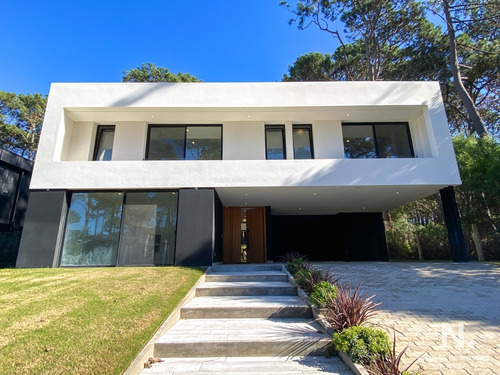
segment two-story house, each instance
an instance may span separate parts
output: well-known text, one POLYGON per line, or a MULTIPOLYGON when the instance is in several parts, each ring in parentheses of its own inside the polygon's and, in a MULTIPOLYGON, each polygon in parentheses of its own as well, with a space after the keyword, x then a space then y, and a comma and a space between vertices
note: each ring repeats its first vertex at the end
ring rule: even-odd
POLYGON ((425 197, 446 187, 461 184, 438 83, 425 82, 302 82, 289 83, 61 83, 52 85, 31 183, 31 193, 17 267, 32 267, 140 265, 209 265, 213 262, 235 263, 272 261, 287 252, 298 251, 315 260, 387 260, 387 254, 382 211, 425 197))

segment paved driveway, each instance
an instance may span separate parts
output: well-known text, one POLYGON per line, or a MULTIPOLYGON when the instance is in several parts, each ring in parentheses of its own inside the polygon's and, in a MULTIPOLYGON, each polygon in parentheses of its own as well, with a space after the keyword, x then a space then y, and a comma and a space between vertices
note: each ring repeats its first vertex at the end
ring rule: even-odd
POLYGON ((323 269, 330 269, 342 282, 357 285, 362 282, 364 294, 376 294, 375 300, 382 303, 381 312, 373 322, 389 332, 391 338, 395 326, 399 350, 409 344, 403 363, 408 364, 418 356, 423 355, 411 369, 425 375, 443 374, 472 375, 500 374, 500 266, 480 263, 405 263, 371 263, 359 262, 354 263, 325 262, 313 264, 323 269))

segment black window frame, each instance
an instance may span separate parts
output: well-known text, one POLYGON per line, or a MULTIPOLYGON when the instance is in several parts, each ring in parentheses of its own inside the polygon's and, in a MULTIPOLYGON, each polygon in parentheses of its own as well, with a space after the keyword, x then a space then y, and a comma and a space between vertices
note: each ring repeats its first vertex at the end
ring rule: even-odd
POLYGON ((57 264, 59 268, 90 268, 95 267, 124 267, 117 264, 120 256, 120 245, 123 228, 124 211, 126 203, 126 198, 128 193, 173 193, 177 194, 176 217, 176 222, 174 230, 174 252, 173 250, 174 266, 177 253, 177 237, 179 206, 180 189, 160 189, 144 190, 132 189, 128 190, 115 189, 111 190, 67 190, 65 195, 66 197, 66 203, 64 209, 64 216, 61 221, 64 223, 63 230, 63 234, 58 244, 57 264), (104 193, 116 193, 121 194, 122 198, 120 213, 120 220, 117 244, 117 252, 114 260, 114 264, 108 265, 62 265, 64 244, 68 222, 69 222, 69 214, 71 207, 71 203, 73 194, 84 193, 90 194, 95 193, 104 193))
POLYGON ((266 156, 266 160, 286 160, 287 158, 286 145, 286 140, 285 125, 277 125, 271 124, 269 125, 265 125, 265 138, 266 156), (282 137, 283 153, 283 158, 281 159, 270 159, 268 156, 267 132, 267 130, 277 130, 275 129, 281 130, 282 137))
MULTIPOLYGON (((372 127, 372 129, 374 140, 376 159, 391 159, 386 157, 381 157, 379 151, 378 140, 376 130, 376 126, 385 125, 405 125, 407 135, 408 139, 411 157, 409 158, 415 158, 413 143, 409 126, 408 122, 401 121, 397 122, 357 122, 353 123, 347 122, 342 122, 342 128, 345 126, 366 126, 368 125, 372 127)), ((345 145, 343 142, 344 146, 344 158, 345 156, 345 145)), ((373 158, 366 158, 369 159, 375 159, 373 158)), ((346 159, 352 159, 351 157, 346 159)), ((354 159, 359 159, 358 157, 354 159)), ((343 139, 344 142, 344 136, 343 139)))
POLYGON ((145 154, 144 160, 170 161, 176 161, 174 160, 185 161, 189 159, 186 159, 187 143, 187 127, 220 127, 220 132, 221 152, 220 159, 197 159, 192 161, 207 160, 223 160, 223 133, 222 124, 149 124, 148 127, 145 154), (150 144, 151 128, 166 128, 171 127, 184 128, 184 152, 183 159, 148 159, 150 144))
POLYGON ((109 131, 112 130, 113 132, 113 146, 112 150, 113 152, 114 145, 115 125, 98 125, 97 128, 95 140, 94 149, 92 160, 93 161, 101 161, 97 159, 97 155, 100 143, 102 139, 102 135, 105 131, 109 131))
POLYGON ((314 154, 313 133, 312 128, 312 124, 293 124, 292 127, 292 135, 293 149, 293 153, 294 159, 299 160, 310 160, 315 158, 314 154), (294 135, 294 131, 296 130, 300 130, 301 129, 307 129, 309 134, 309 140, 311 152, 311 157, 302 159, 301 158, 297 159, 296 156, 296 152, 294 135))

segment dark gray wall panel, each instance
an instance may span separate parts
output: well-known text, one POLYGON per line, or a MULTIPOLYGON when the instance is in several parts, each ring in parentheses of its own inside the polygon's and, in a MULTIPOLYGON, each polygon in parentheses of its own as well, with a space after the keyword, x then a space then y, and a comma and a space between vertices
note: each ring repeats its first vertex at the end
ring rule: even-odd
POLYGON ((62 191, 31 191, 30 198, 26 215, 25 223, 16 265, 19 268, 53 267, 57 266, 60 237, 67 208, 66 192, 62 191))
POLYGON ((213 189, 180 189, 179 194, 176 243, 175 264, 189 266, 208 266, 212 264, 212 260, 215 247, 215 192, 213 189))
POLYGON ((277 260, 288 252, 298 252, 307 256, 310 261, 341 261, 345 260, 382 261, 388 260, 388 255, 385 237, 385 232, 381 213, 349 213, 334 215, 315 215, 272 216, 272 223, 271 227, 272 235, 271 241, 272 247, 272 255, 267 258, 277 260))

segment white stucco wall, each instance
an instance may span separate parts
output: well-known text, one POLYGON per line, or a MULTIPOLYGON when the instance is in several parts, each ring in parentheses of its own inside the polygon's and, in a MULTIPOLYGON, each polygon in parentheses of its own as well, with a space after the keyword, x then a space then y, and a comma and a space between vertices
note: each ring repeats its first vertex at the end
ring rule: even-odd
POLYGON ((31 184, 31 189, 140 189, 198 187, 234 188, 299 187, 329 187, 432 186, 430 190, 415 189, 415 196, 444 186, 461 184, 438 83, 427 82, 317 82, 313 83, 191 83, 181 84, 81 83, 52 85, 31 184), (148 124, 222 124, 223 138, 223 161, 144 161, 148 124), (409 121, 416 159, 390 159, 350 160, 344 159, 341 122, 409 121), (285 124, 287 160, 280 161, 265 160, 265 124, 285 124), (293 160, 292 124, 312 124, 315 160, 293 160), (109 162, 91 162, 97 125, 115 124, 113 160, 109 162))

